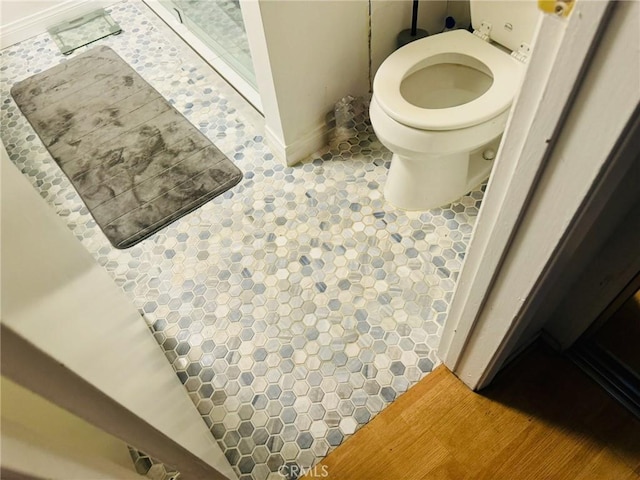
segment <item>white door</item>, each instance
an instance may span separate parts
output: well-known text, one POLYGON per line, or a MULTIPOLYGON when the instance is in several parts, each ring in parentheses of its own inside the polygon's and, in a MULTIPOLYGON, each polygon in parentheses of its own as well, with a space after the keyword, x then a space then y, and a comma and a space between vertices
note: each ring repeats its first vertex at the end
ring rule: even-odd
POLYGON ((2 239, 1 250, 1 305, 2 375, 82 418, 91 424, 177 469, 185 479, 233 479, 237 478, 139 313, 102 267, 97 263, 8 159, 4 146, 0 145, 2 159, 1 218, 2 239))

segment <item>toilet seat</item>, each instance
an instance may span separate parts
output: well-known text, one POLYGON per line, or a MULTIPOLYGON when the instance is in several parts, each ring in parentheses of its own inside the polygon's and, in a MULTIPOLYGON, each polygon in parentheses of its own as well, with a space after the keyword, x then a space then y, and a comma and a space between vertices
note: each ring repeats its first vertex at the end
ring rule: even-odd
POLYGON ((377 72, 374 81, 373 91, 377 101, 385 113, 398 122, 411 127, 424 130, 453 130, 473 126, 492 119, 509 108, 520 86, 525 65, 508 54, 465 30, 455 30, 415 41, 399 49, 386 59, 377 72), (431 109, 419 107, 405 100, 400 91, 401 82, 407 77, 418 70, 442 63, 459 63, 484 72, 493 77, 493 83, 486 92, 468 103, 448 108, 431 109))

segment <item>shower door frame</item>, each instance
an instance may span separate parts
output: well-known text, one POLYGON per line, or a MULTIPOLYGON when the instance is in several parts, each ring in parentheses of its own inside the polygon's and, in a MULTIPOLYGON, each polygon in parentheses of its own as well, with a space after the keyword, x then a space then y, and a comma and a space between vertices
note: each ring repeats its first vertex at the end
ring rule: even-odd
POLYGON ((167 6, 163 5, 159 0, 142 0, 144 4, 148 7, 163 21, 188 45, 215 70, 243 97, 258 111, 263 115, 263 109, 262 102, 259 91, 232 68, 203 41, 184 24, 177 20, 173 13, 170 12, 167 6))

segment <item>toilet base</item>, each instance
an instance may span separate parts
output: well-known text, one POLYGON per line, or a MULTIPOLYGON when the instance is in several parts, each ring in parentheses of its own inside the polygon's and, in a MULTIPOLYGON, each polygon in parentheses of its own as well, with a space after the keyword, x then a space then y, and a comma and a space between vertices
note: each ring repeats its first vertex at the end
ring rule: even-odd
POLYGON ((453 202, 478 185, 489 176, 493 161, 484 159, 482 154, 488 147, 496 150, 499 139, 489 145, 470 153, 466 152, 447 156, 424 156, 409 158, 393 154, 384 191, 385 199, 394 206, 403 210, 423 211, 442 206, 453 202))

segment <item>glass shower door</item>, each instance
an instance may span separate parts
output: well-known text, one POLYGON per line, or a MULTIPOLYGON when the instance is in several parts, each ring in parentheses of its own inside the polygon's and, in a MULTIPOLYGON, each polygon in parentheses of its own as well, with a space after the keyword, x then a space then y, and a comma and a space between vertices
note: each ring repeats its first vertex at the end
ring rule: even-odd
POLYGON ((175 15, 181 23, 209 48, 216 57, 227 65, 245 81, 257 91, 257 87, 244 24, 240 7, 239 0, 159 0, 161 4, 175 15))

